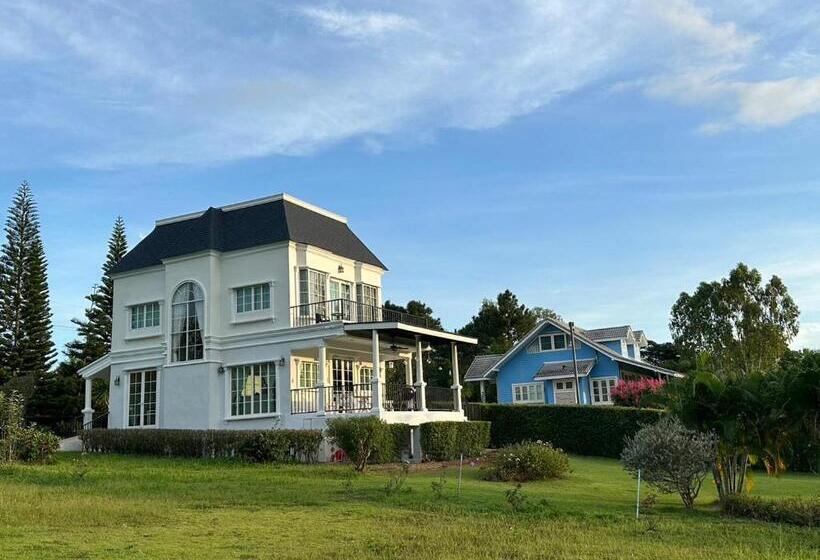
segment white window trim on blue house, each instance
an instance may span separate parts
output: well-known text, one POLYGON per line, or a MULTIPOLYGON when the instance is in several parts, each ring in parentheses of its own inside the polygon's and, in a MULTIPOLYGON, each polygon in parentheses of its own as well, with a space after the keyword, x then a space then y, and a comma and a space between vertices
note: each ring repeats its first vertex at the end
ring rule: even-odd
POLYGON ((613 376, 606 376, 608 377, 590 378, 590 397, 593 405, 602 406, 613 405, 611 394, 612 390, 618 382, 618 378, 613 376), (600 399, 596 401, 596 396, 595 391, 596 387, 599 383, 604 385, 600 385, 598 397, 600 399), (602 399, 605 395, 606 400, 602 399))
POLYGON ((540 335, 538 338, 538 347, 540 352, 554 352, 566 350, 572 347, 569 341, 569 337, 564 333, 550 333, 548 334, 540 335), (556 339, 563 339, 563 346, 556 348, 556 339), (544 342, 545 339, 549 339, 549 346, 545 349, 544 342))
POLYGON ((545 396, 543 382, 534 382, 532 383, 516 383, 511 385, 512 389, 513 404, 545 404, 545 396))

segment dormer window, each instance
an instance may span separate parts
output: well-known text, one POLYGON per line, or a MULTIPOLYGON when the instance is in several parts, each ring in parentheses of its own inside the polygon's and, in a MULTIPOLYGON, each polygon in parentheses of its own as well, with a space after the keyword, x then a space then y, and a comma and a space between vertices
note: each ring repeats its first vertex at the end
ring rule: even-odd
POLYGON ((173 362, 182 362, 203 359, 203 349, 202 326, 204 314, 204 295, 201 288, 195 282, 186 282, 179 287, 174 294, 172 302, 172 317, 171 340, 172 354, 171 358, 173 362))
POLYGON ((553 334, 543 335, 539 337, 540 349, 543 352, 561 350, 566 349, 568 345, 567 342, 567 336, 563 333, 553 334))

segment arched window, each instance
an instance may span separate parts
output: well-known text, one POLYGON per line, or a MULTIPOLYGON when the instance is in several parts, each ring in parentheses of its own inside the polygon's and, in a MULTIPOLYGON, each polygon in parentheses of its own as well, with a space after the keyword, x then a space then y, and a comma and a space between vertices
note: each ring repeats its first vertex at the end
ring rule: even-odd
POLYGON ((179 287, 174 294, 172 301, 172 326, 171 331, 172 341, 172 362, 180 362, 203 359, 202 321, 204 314, 204 296, 201 288, 193 282, 186 282, 179 287))

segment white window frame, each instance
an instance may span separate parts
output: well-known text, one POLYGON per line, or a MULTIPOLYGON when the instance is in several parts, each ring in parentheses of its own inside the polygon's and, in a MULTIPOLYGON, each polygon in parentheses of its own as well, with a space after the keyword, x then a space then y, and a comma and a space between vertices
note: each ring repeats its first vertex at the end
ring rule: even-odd
POLYGON ((275 321, 274 309, 275 305, 275 290, 276 282, 272 280, 234 286, 230 287, 230 303, 231 323, 235 324, 240 323, 260 321, 275 321), (239 294, 240 290, 259 288, 268 286, 269 296, 269 303, 267 307, 261 307, 258 309, 253 309, 253 295, 252 298, 252 310, 239 312, 238 307, 239 294))
POLYGON ((545 394, 543 382, 531 382, 529 383, 516 383, 511 385, 512 397, 512 404, 519 405, 545 404, 545 394))
POLYGON ((271 283, 267 282, 263 282, 234 288, 234 299, 233 303, 236 314, 245 314, 269 310, 272 305, 271 283), (242 302, 251 304, 249 308, 240 309, 240 293, 245 291, 249 292, 250 297, 248 302, 242 302))
POLYGON ((160 373, 158 368, 146 368, 146 369, 123 372, 124 382, 123 399, 124 403, 123 412, 123 427, 127 429, 155 428, 159 427, 160 400, 160 373), (145 373, 153 373, 155 377, 154 388, 154 404, 155 408, 154 415, 154 423, 145 425, 145 373), (141 376, 140 385, 140 401, 139 424, 135 425, 130 425, 131 390, 131 381, 133 376, 138 374, 141 376))
POLYGON ((332 302, 329 311, 331 320, 351 320, 354 312, 353 307, 353 283, 333 277, 329 277, 327 282, 328 294, 328 300, 332 302), (334 295, 334 283, 339 294, 334 295), (341 301, 335 300, 345 300, 352 303, 347 304, 341 301), (346 294, 344 293, 346 287, 346 294))
POLYGON ((379 310, 381 306, 380 301, 380 288, 371 284, 363 283, 357 283, 356 287, 358 308, 359 317, 359 321, 366 322, 377 322, 381 320, 380 314, 379 310))
POLYGON ((266 418, 279 417, 281 408, 280 395, 279 370, 275 361, 271 361, 240 363, 231 364, 225 366, 225 421, 231 421, 266 418), (251 397, 251 412, 247 414, 233 414, 233 384, 234 370, 238 368, 252 367, 267 365, 274 370, 270 378, 275 383, 272 404, 276 409, 273 411, 255 413, 253 411, 253 397, 251 397))
POLYGON ((538 336, 538 346, 539 352, 556 352, 571 349, 571 345, 569 340, 569 336, 564 333, 551 333, 538 336), (564 342, 564 346, 561 348, 555 348, 555 338, 563 336, 564 342), (545 350, 543 343, 543 339, 550 339, 550 347, 545 350))
POLYGON ((316 387, 323 378, 320 374, 319 365, 317 361, 301 359, 297 361, 296 376, 296 386, 303 389, 316 387), (303 378, 303 371, 302 370, 303 366, 310 366, 315 372, 315 382, 312 384, 306 384, 302 382, 303 378))
POLYGON ((161 326, 161 305, 159 301, 152 301, 143 303, 135 304, 129 306, 129 330, 136 332, 143 332, 148 330, 157 329, 161 326), (140 311, 143 319, 142 325, 134 325, 135 319, 140 315, 140 311), (156 324, 148 324, 149 315, 152 319, 156 317, 156 324), (151 308, 151 312, 149 314, 149 308, 151 308))
MULTIPOLYGON (((606 406, 613 405, 612 396, 612 390, 615 386, 619 378, 610 376, 611 377, 603 377, 589 378, 590 384, 590 392, 591 390, 590 398, 593 405, 602 406, 606 406), (602 399, 597 403, 595 399, 595 392, 596 386, 599 382, 604 384, 603 387, 605 387, 607 400, 602 399)), ((603 392, 599 389, 599 393, 602 398, 603 396, 603 392)))
POLYGON ((373 376, 373 372, 374 368, 370 365, 359 365, 356 369, 356 375, 354 378, 355 384, 363 384, 372 383, 373 376), (365 377, 365 372, 367 374, 365 377))
MULTIPOLYGON (((314 307, 309 304, 314 304, 328 301, 329 278, 329 274, 309 267, 300 267, 298 273, 298 296, 300 316, 307 317, 313 316, 325 306, 319 305, 314 307), (303 272, 306 276, 303 290, 303 281, 302 276, 303 272), (319 289, 323 287, 321 294, 319 289)), ((325 309, 323 314, 327 315, 327 309, 325 309)))
MULTIPOLYGON (((194 363, 204 361, 205 357, 205 335, 206 337, 205 325, 207 314, 207 310, 206 305, 207 295, 202 285, 193 280, 187 280, 178 284, 174 289, 171 295, 170 305, 169 320, 168 360, 172 364, 177 364, 194 363), (202 356, 198 358, 188 358, 189 348, 196 347, 186 343, 186 360, 174 359, 175 348, 174 339, 175 335, 189 334, 196 331, 186 329, 178 332, 175 331, 174 318, 174 307, 184 305, 189 306, 194 303, 196 309, 196 303, 200 303, 201 316, 197 316, 199 323, 199 329, 202 351, 202 356), (175 303, 175 297, 178 291, 186 284, 193 284, 199 291, 201 295, 201 299, 196 299, 183 302, 175 303)), ((186 311, 186 318, 190 318, 190 314, 186 311)))

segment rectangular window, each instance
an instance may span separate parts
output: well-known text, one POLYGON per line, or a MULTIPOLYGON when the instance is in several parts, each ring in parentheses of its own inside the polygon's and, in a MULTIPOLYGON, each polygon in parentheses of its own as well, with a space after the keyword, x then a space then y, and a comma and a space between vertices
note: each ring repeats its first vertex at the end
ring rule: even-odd
POLYGON ((276 413, 276 387, 275 366, 274 362, 230 367, 230 393, 231 397, 230 416, 235 417, 270 414, 276 413))
POLYGON ((331 278, 329 282, 329 289, 331 304, 331 319, 335 321, 344 320, 350 320, 352 315, 352 287, 350 283, 331 278))
POLYGON ((128 427, 136 427, 156 426, 157 414, 157 373, 155 369, 129 373, 128 414, 128 427))
POLYGON ((318 385, 319 377, 319 367, 317 362, 303 361, 299 361, 298 380, 298 388, 312 388, 318 385))
POLYGON ((359 373, 359 378, 358 383, 363 384, 368 384, 372 382, 373 372, 373 367, 359 367, 358 371, 359 373))
POLYGON ((271 305, 271 295, 270 284, 264 283, 235 289, 236 301, 236 313, 244 313, 263 310, 270 309, 271 305))
POLYGON ((568 345, 567 335, 560 333, 556 334, 543 335, 539 337, 540 345, 540 349, 542 352, 566 349, 568 345))
POLYGON ((131 329, 135 330, 147 328, 160 327, 160 305, 158 301, 149 303, 136 305, 130 307, 130 315, 131 329))
POLYGON ((527 384, 512 384, 513 394, 513 404, 544 404, 544 396, 543 383, 531 383, 527 384))
POLYGON ((611 392, 617 382, 617 378, 605 378, 601 379, 592 379, 593 400, 593 404, 611 404, 611 392))
POLYGON ((360 321, 365 322, 381 321, 380 315, 378 292, 378 288, 374 286, 361 283, 357 285, 357 295, 360 321))
POLYGON ((325 302, 327 297, 327 274, 310 269, 305 268, 299 270, 300 300, 300 315, 306 317, 316 317, 325 320, 326 316, 325 302))

